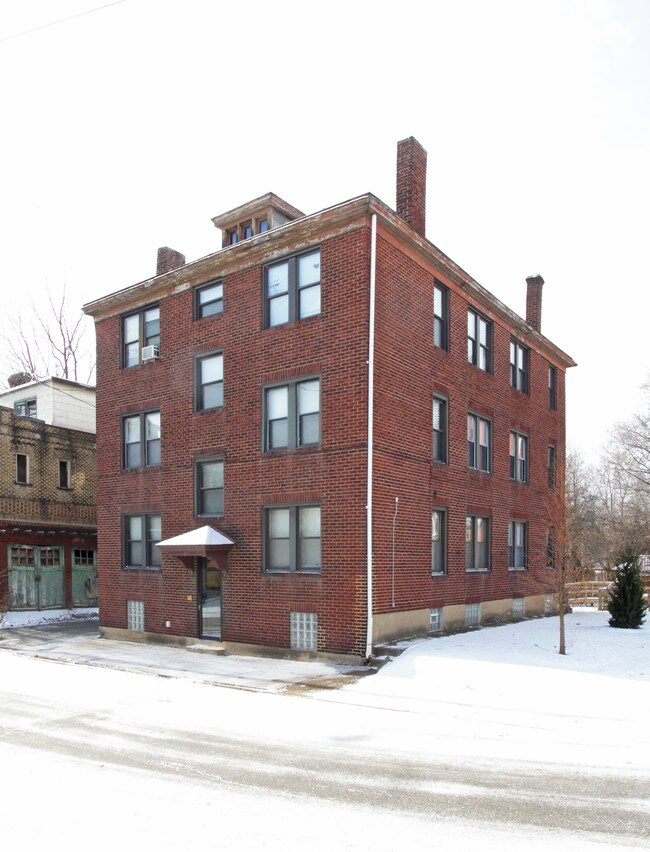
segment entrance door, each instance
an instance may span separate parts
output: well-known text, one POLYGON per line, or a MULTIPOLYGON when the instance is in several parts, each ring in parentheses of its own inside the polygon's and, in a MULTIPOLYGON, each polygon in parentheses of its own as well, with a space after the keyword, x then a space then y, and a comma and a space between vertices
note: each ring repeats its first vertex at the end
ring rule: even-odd
POLYGON ((14 610, 39 610, 59 608, 64 606, 63 552, 61 547, 53 546, 42 547, 23 545, 9 545, 9 609, 14 610))
POLYGON ((215 568, 204 558, 200 558, 198 569, 200 610, 199 615, 199 627, 201 638, 221 639, 221 607, 222 601, 221 582, 222 578, 221 571, 215 568))

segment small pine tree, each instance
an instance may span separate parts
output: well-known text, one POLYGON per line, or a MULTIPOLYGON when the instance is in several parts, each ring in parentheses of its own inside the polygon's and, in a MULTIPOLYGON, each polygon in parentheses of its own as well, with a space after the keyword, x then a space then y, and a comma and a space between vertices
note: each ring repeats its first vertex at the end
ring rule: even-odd
POLYGON ((620 628, 639 628, 644 621, 647 604, 644 598, 644 590, 638 563, 638 554, 627 551, 621 555, 619 565, 616 572, 608 608, 611 617, 609 621, 610 626, 620 628))

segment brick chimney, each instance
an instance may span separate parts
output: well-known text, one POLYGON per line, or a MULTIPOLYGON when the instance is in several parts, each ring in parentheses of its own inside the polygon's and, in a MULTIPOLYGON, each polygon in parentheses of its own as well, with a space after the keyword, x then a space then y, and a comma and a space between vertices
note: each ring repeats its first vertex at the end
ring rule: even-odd
POLYGON ((542 289, 544 282, 543 276, 537 275, 538 276, 527 277, 526 321, 532 328, 541 333, 542 299, 542 289))
POLYGON ((179 267, 185 265, 185 256, 179 252, 168 247, 160 247, 157 253, 157 261, 156 274, 159 275, 163 274, 179 267))
POLYGON ((426 211, 426 171, 427 153, 413 136, 398 142, 397 151, 396 211, 399 216, 421 235, 425 237, 426 211))

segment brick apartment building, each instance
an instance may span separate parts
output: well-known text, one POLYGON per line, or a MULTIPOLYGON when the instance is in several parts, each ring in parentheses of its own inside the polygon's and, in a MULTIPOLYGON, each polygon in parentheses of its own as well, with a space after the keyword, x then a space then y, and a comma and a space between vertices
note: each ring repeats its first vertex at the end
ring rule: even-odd
POLYGON ((0 610, 36 610, 97 605, 97 562, 95 464, 95 389, 66 379, 51 378, 19 384, 0 394, 0 610))
POLYGON ((224 235, 222 249, 191 263, 172 249, 159 249, 157 276, 84 306, 97 323, 98 527, 100 554, 100 628, 104 635, 177 641, 210 636, 233 648, 280 649, 365 657, 376 642, 545 611, 550 604, 553 534, 547 506, 564 453, 565 413, 564 376, 574 361, 541 334, 542 278, 528 278, 526 321, 518 317, 425 238, 426 152, 411 137, 398 144, 396 213, 370 193, 307 216, 271 193, 213 219, 224 235))

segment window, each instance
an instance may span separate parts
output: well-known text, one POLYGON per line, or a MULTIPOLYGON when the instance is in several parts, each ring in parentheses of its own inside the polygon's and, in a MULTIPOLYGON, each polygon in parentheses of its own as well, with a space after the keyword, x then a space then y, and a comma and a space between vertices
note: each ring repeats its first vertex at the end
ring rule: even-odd
POLYGON ((522 597, 518 598, 513 598, 512 603, 512 615, 513 619, 520 619, 524 617, 525 611, 525 599, 522 597))
POLYGON ((243 240, 251 238, 253 234, 252 222, 249 221, 242 224, 241 229, 242 238, 243 240))
POLYGON ((433 457, 435 461, 447 463, 447 401, 443 398, 434 396, 433 401, 433 457))
POLYGON ((431 608, 429 611, 429 634, 441 632, 442 628, 442 623, 443 617, 442 608, 431 608))
POLYGON ((318 445, 320 441, 320 379, 315 378, 267 388, 264 392, 264 450, 268 451, 273 450, 318 445))
POLYGON ((549 398, 549 407, 552 411, 557 409, 557 369, 553 366, 549 366, 548 380, 549 398))
POLYGON ((318 621, 316 613, 290 612, 290 645, 292 649, 306 651, 317 651, 317 629, 318 621))
POLYGON ((491 372, 491 360, 492 334, 491 323, 481 315, 472 309, 468 309, 468 362, 487 372, 491 372))
POLYGON ((196 462, 195 471, 196 495, 196 516, 224 516, 224 461, 211 459, 196 462))
POLYGON ((70 477, 71 470, 70 461, 66 460, 59 460, 58 467, 58 487, 61 489, 70 489, 71 485, 71 475, 70 477))
POLYGON ((143 632, 145 628, 144 613, 144 602, 135 600, 127 600, 127 629, 136 631, 143 632))
POLYGON ((466 521, 466 571, 485 571, 489 570, 489 518, 478 516, 467 516, 466 521))
POLYGON ((517 432, 511 431, 509 442, 509 471, 510 479, 522 482, 528 482, 528 438, 517 432))
POLYGON ((318 573, 321 569, 321 506, 285 506, 265 509, 265 571, 300 571, 318 573))
POLYGON ((474 603, 472 604, 465 604, 464 611, 464 623, 466 627, 480 626, 480 603, 474 603))
POLYGON ((555 566, 555 529, 552 527, 547 530, 546 549, 546 562, 548 570, 554 570, 555 566))
POLYGON ((160 345, 160 307, 155 306, 127 316, 123 317, 123 367, 127 368, 140 364, 143 347, 160 345))
POLYGON ((527 523, 518 521, 510 521, 508 529, 508 566, 510 570, 520 570, 525 568, 526 556, 527 532, 527 523))
POLYGON ((29 484, 29 458, 28 454, 16 453, 16 483, 21 484, 29 484))
POLYGON ((283 324, 297 319, 301 319, 320 314, 320 264, 320 249, 309 253, 290 258, 265 269, 265 326, 271 327, 283 324))
POLYGON ((36 564, 36 554, 37 548, 26 545, 9 545, 9 561, 10 567, 34 567, 36 564))
POLYGON ((432 512, 432 574, 443 574, 446 570, 446 549, 445 545, 446 537, 446 514, 444 510, 434 509, 432 512))
POLYGON ((227 231, 227 245, 234 245, 238 243, 238 239, 237 228, 227 231))
POLYGON ((224 403, 223 372, 223 353, 213 353, 197 357, 195 363, 195 405, 197 411, 209 410, 222 407, 224 403))
POLYGON ((223 312, 223 283, 220 281, 214 281, 195 289, 194 293, 195 299, 195 319, 201 319, 223 312))
POLYGON ((260 234, 264 233, 268 231, 268 220, 265 218, 263 218, 258 221, 258 233, 260 234))
POLYGON ((160 552, 156 545, 161 539, 161 516, 158 514, 124 515, 124 554, 125 568, 157 568, 161 566, 161 559, 160 552))
POLYGON ((529 385, 529 350, 516 341, 511 340, 510 345, 510 383, 512 387, 523 393, 528 393, 529 385))
POLYGON ((123 418, 123 464, 125 469, 133 469, 160 465, 161 457, 161 423, 159 411, 152 411, 128 416, 123 418))
POLYGON ((448 349, 448 306, 449 302, 448 289, 436 280, 434 284, 434 345, 439 348, 446 350, 448 349))
POLYGON ((467 421, 467 459, 468 467, 486 472, 490 472, 491 441, 491 425, 490 421, 474 414, 468 414, 467 421))
POLYGON ((544 595, 544 613, 548 614, 552 613, 554 604, 554 596, 551 592, 544 595))
POLYGON ((556 480, 556 448, 552 445, 548 445, 548 488, 552 490, 555 488, 556 480))
POLYGON ((18 416, 28 417, 33 418, 37 418, 37 401, 35 398, 14 402, 14 413, 18 416))
POLYGON ((87 549, 73 548, 72 555, 73 553, 73 567, 94 567, 96 563, 96 551, 87 549))

